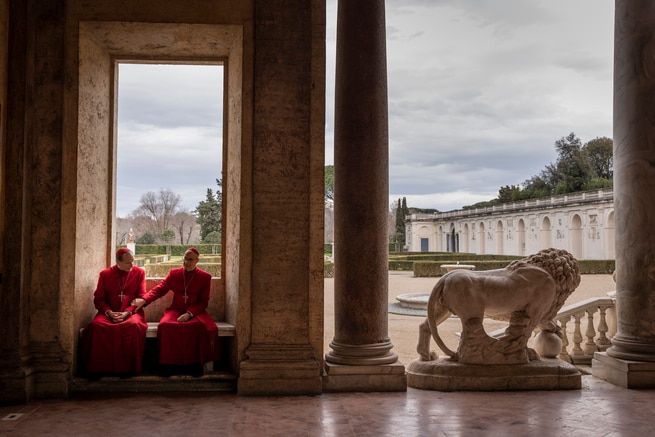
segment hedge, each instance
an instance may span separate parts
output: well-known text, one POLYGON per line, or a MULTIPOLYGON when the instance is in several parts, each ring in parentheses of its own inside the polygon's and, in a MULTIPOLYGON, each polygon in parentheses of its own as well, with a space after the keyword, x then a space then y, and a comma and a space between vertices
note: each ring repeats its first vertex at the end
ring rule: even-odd
MULTIPOLYGON (((194 245, 186 244, 188 245, 173 244, 169 245, 163 244, 135 244, 135 255, 162 255, 183 256, 187 248, 194 246, 199 251, 201 255, 206 254, 206 255, 221 254, 221 244, 198 244, 194 245), (168 253, 168 248, 170 248, 170 253, 168 253)), ((116 250, 122 247, 127 247, 124 245, 116 246, 116 250)))
MULTIPOLYGON (((182 267, 181 261, 172 266, 170 263, 154 264, 148 264, 144 266, 146 273, 146 277, 151 278, 162 278, 166 277, 169 271, 173 268, 182 267)), ((221 263, 204 263, 198 262, 197 267, 210 273, 214 277, 221 277, 221 263)))
MULTIPOLYGON (((615 268, 615 260, 578 260, 580 274, 611 274, 615 268)), ((414 277, 435 277, 444 275, 440 266, 445 262, 417 261, 413 264, 414 277)), ((475 271, 481 271, 502 268, 506 267, 509 263, 508 261, 490 260, 491 261, 459 262, 462 264, 475 264, 475 271)))
MULTIPOLYGON (((389 260, 388 271, 413 271, 414 277, 438 277, 443 275, 441 264, 454 264, 458 261, 462 264, 474 264, 476 271, 492 270, 506 267, 512 260, 496 260, 492 259, 486 260, 460 260, 452 261, 452 259, 437 262, 431 261, 389 260)), ((582 274, 612 274, 615 268, 615 260, 578 260, 581 275, 582 274)), ((324 278, 330 278, 334 277, 334 264, 327 261, 324 265, 324 278)), ((520 259, 523 257, 511 257, 514 259, 520 259)))

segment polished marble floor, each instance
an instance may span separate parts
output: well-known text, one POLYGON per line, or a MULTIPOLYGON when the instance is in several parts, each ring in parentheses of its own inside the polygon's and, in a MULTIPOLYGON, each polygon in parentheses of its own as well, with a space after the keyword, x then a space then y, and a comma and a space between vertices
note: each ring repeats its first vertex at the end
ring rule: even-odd
POLYGON ((0 436, 196 436, 393 436, 647 436, 655 434, 655 390, 629 390, 620 388, 590 376, 583 376, 582 390, 560 391, 466 392, 438 392, 413 389, 398 393, 345 393, 290 397, 243 397, 228 393, 77 393, 67 401, 38 401, 25 405, 0 407, 0 436))

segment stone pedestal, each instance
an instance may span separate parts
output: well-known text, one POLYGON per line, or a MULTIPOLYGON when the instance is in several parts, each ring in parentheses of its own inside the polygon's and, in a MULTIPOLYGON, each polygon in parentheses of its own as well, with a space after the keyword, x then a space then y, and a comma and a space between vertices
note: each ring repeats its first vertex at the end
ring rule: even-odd
POLYGON ((368 392, 377 391, 381 392, 398 391, 405 391, 407 387, 407 379, 404 365, 399 362, 393 364, 379 365, 366 365, 358 366, 340 365, 327 362, 325 366, 326 374, 323 381, 323 391, 328 392, 368 392))
POLYGON ((605 352, 596 352, 592 361, 592 376, 599 378, 621 387, 631 389, 650 389, 655 388, 655 362, 635 361, 611 357, 605 352))
POLYGON ((580 389, 582 382, 581 373, 572 365, 558 359, 544 359, 524 364, 509 364, 487 365, 461 364, 448 358, 441 358, 434 361, 424 361, 417 359, 408 364, 407 377, 408 386, 419 389, 442 391, 499 391, 522 390, 565 390, 580 389))
POLYGON ((237 387, 239 394, 248 395, 261 395, 282 394, 286 395, 319 394, 322 390, 322 381, 320 365, 312 356, 313 352, 310 348, 301 346, 283 345, 267 346, 260 345, 251 347, 247 351, 249 359, 241 362, 240 369, 240 375, 237 387))

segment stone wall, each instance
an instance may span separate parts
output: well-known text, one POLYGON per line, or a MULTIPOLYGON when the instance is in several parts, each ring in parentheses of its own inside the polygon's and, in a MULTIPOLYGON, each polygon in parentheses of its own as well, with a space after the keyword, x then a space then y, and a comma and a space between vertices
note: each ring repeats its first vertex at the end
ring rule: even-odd
POLYGON ((0 35, 0 130, 2 137, 0 201, 0 231, 2 240, 0 316, 0 382, 4 401, 25 401, 33 398, 67 396, 71 390, 79 329, 87 324, 95 312, 88 292, 94 289, 98 272, 113 263, 115 182, 115 66, 117 61, 224 63, 225 69, 224 167, 223 171, 225 212, 223 244, 225 319, 236 326, 236 336, 229 354, 233 371, 240 376, 239 393, 316 393, 321 391, 323 344, 323 300, 322 276, 325 73, 325 1, 164 0, 156 3, 121 0, 29 0, 18 2, 0 0, 0 35), (271 359, 279 365, 274 375, 268 370, 271 359))

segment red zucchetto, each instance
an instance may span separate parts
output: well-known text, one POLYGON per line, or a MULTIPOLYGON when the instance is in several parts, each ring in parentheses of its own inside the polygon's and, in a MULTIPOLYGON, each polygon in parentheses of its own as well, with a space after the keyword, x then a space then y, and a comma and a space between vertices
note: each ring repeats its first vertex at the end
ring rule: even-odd
POLYGON ((116 253, 116 258, 119 258, 126 253, 131 253, 131 250, 125 247, 118 249, 118 251, 116 253))
POLYGON ((190 247, 192 248, 188 248, 187 251, 190 251, 194 253, 199 256, 199 251, 194 247, 190 247))

